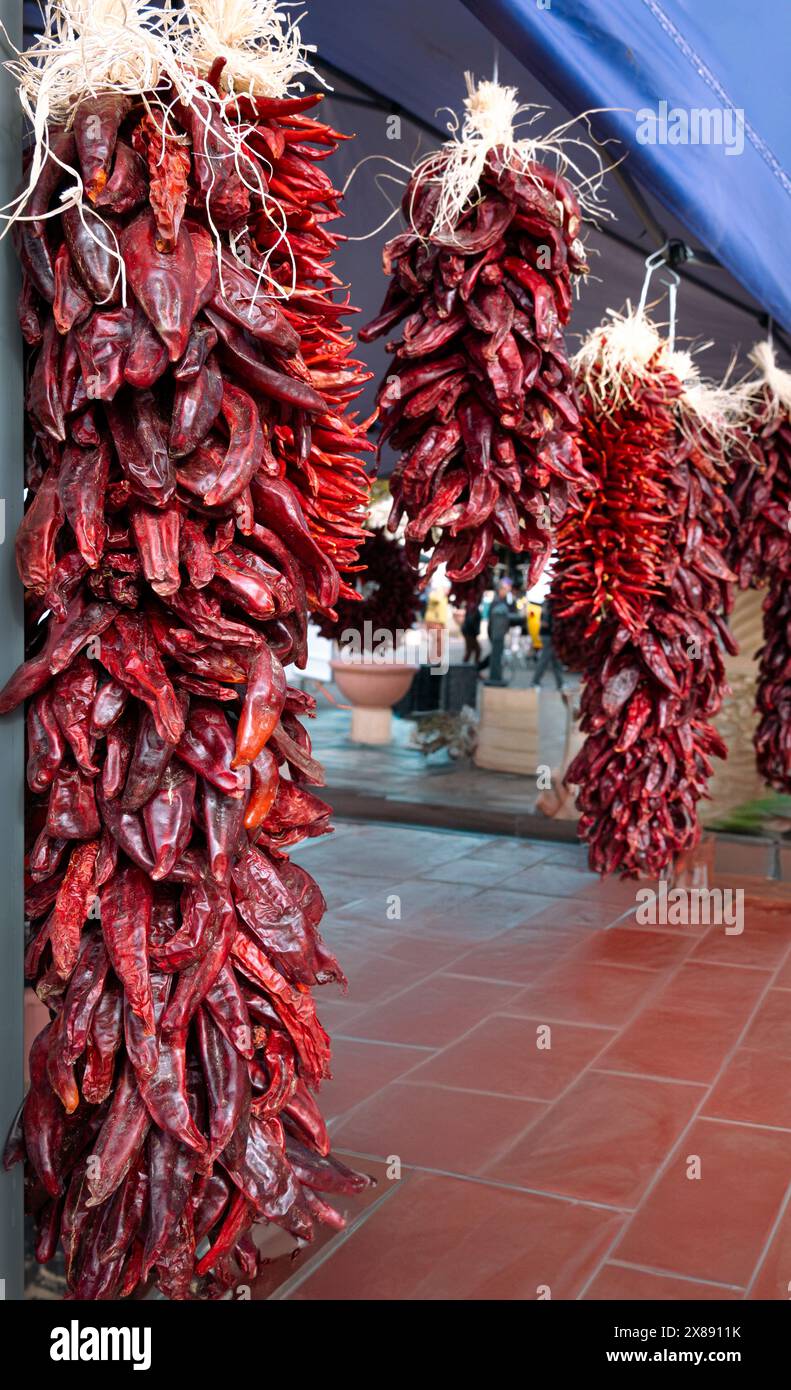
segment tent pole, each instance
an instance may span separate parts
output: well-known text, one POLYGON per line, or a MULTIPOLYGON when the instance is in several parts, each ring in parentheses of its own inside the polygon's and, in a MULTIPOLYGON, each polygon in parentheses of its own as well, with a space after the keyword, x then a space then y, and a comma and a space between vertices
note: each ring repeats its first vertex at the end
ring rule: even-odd
MULTIPOLYGON (((0 800, 0 877, 3 899, 0 921, 0 1146, 4 1141, 23 1094, 23 824, 24 722, 22 709, 0 720, 0 764, 3 770, 3 794, 0 800)), ((15 566, 13 539, 22 514, 23 460, 23 392, 21 344, 15 309, 19 275, 9 237, 0 243, 0 413, 3 446, 0 450, 0 631, 3 635, 0 663, 0 685, 24 657, 22 595, 15 566)), ((8 1173, 0 1171, 0 1297, 21 1300, 24 1282, 24 1247, 22 1166, 18 1164, 8 1173)), ((10 76, 0 72, 0 205, 8 203, 21 176, 22 114, 10 76)), ((0 0, 0 16, 12 43, 22 46, 22 5, 16 0, 0 0)))

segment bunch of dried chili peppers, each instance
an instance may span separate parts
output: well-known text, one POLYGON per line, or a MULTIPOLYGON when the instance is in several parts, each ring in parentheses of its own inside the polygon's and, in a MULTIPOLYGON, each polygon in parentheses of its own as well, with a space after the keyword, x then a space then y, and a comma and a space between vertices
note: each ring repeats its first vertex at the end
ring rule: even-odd
POLYGON ((27 606, 28 658, 0 692, 0 712, 27 701, 26 912, 31 928, 25 971, 52 1017, 31 1048, 29 1089, 5 1161, 23 1158, 41 1262, 62 1246, 72 1298, 125 1297, 153 1277, 168 1297, 213 1296, 258 1270, 253 1223, 271 1221, 307 1241, 316 1222, 344 1224, 320 1194, 356 1192, 370 1182, 330 1157, 328 1135, 311 1091, 328 1075, 329 1041, 316 1015, 311 986, 344 978, 317 931, 326 904, 316 882, 286 854, 301 839, 329 831, 329 808, 312 790, 324 781, 302 719, 315 709, 312 697, 286 685, 285 664, 305 664, 307 610, 331 613, 365 532, 364 430, 347 407, 364 379, 344 330, 330 265, 338 196, 320 163, 340 137, 306 112, 321 98, 221 94, 222 60, 188 103, 163 80, 144 97, 110 92, 79 102, 69 125, 48 130, 50 153, 14 233, 23 272, 20 320, 27 347, 27 508, 15 548, 27 606), (80 172, 86 197, 52 218, 71 168, 80 172))
POLYGON ((731 496, 738 525, 734 526, 729 558, 742 589, 767 586, 763 607, 764 645, 760 654, 757 701, 760 718, 754 737, 758 770, 766 782, 780 792, 791 792, 791 376, 777 367, 769 343, 758 344, 752 357, 761 374, 745 391, 744 447, 736 472, 731 496))
POLYGON ((584 633, 581 727, 588 737, 567 773, 567 783, 577 787, 581 837, 588 842, 591 868, 599 872, 656 876, 699 840, 697 806, 712 772, 711 755, 726 756, 725 747, 709 721, 718 711, 726 688, 721 647, 733 649, 726 623, 732 576, 723 555, 728 536, 727 466, 722 445, 712 426, 692 409, 672 356, 649 324, 628 317, 601 326, 583 346, 577 361, 582 420, 579 442, 585 466, 598 484, 581 519, 571 519, 560 529, 554 599, 561 617, 584 633), (618 363, 619 352, 628 345, 642 351, 618 363))
POLYGON ((561 328, 569 321, 574 280, 588 271, 579 232, 581 211, 571 185, 511 138, 511 124, 517 108, 513 90, 486 82, 474 89, 468 76, 467 116, 461 141, 449 143, 414 169, 402 202, 408 228, 384 248, 384 272, 392 278, 379 316, 359 334, 367 342, 402 325, 400 338, 387 346, 395 359, 378 392, 382 436, 401 456, 390 481, 393 503, 388 526, 394 532, 405 518, 407 551, 416 566, 422 551, 431 553, 427 578, 442 563, 458 592, 491 564, 496 543, 529 556, 528 584, 536 581, 551 553, 553 529, 580 505, 579 491, 588 483, 573 435, 580 421, 561 328), (452 200, 460 169, 463 193, 452 200))
POLYGON ((418 576, 408 562, 403 547, 381 527, 368 530, 359 558, 363 568, 359 578, 360 589, 353 598, 342 598, 337 602, 335 618, 317 615, 316 624, 323 637, 348 641, 350 634, 356 634, 369 649, 375 634, 387 633, 396 642, 396 634, 408 632, 418 618, 421 606, 418 576))

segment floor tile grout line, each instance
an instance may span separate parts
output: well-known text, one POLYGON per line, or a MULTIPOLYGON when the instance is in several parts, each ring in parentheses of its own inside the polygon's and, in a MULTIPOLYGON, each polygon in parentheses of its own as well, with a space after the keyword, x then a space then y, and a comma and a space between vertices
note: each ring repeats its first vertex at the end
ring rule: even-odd
POLYGON ((700 1089, 707 1089, 708 1082, 698 1081, 666 1075, 659 1073, 633 1072, 619 1068, 600 1065, 591 1069, 597 1074, 614 1076, 630 1080, 644 1080, 665 1085, 677 1085, 700 1089))
MULTIPOLYGON (((580 1081, 589 1073, 597 1070, 595 1064, 602 1056, 609 1046, 613 1044, 625 1028, 630 1025, 640 1010, 636 1009, 627 1022, 617 1028, 609 1030, 612 1035, 580 1071, 572 1079, 557 1096, 551 1099, 548 1104, 546 1114, 536 1118, 544 1119, 549 1117, 554 1107, 559 1104, 580 1081)), ((524 1131, 505 1147, 491 1162, 498 1163, 506 1158, 511 1151, 525 1138, 536 1120, 526 1126, 524 1131)), ((669 983, 670 979, 674 977, 675 971, 668 976, 663 975, 655 983, 653 990, 649 990, 643 1001, 643 1008, 652 996, 659 992, 660 985, 669 983)))
POLYGON ((791 1182, 790 1182, 778 1213, 759 1255, 758 1259, 746 1286, 746 1295, 749 1297, 760 1273, 764 1261, 773 1241, 781 1226, 791 1199, 791 1182))
MULTIPOLYGON (((685 1139, 698 1119, 702 1119, 701 1111, 730 1064, 764 1002, 781 967, 779 964, 767 980, 730 1051, 725 1056, 716 1075, 705 1090, 688 1121, 662 1163, 658 1165, 637 1206, 625 1222, 617 1242, 612 1248, 616 1250, 668 1170, 675 1155, 681 1148, 685 1139)), ((592 1282, 593 1275, 586 1282, 578 1297, 583 1299, 592 1282)))
POLYGON ((527 1096, 515 1096, 511 1094, 474 1087, 463 1087, 442 1082, 424 1081, 409 1079, 409 1073, 404 1073, 386 1084, 391 1085, 405 1085, 414 1088, 450 1091, 459 1095, 476 1095, 517 1103, 542 1105, 547 1110, 552 1102, 548 1098, 533 1095, 527 1096))
MULTIPOLYGON (((704 966, 708 968, 731 970, 737 969, 751 971, 758 973, 773 973, 775 965, 758 965, 744 962, 715 960, 689 956, 685 963, 704 966)), ((780 962, 777 968, 784 963, 780 962)))
POLYGON ((587 1293, 591 1286, 593 1281, 604 1269, 610 1261, 610 1257, 624 1234, 634 1213, 634 1208, 629 1212, 624 1213, 624 1220, 615 1232, 606 1250, 588 1278, 583 1281, 576 1295, 575 1301, 581 1301, 585 1299, 587 1293))
POLYGON ((436 1050, 431 1045, 423 1044, 397 1042, 393 1041, 367 1038, 351 1034, 346 1034, 334 1030, 332 1035, 333 1041, 341 1041, 380 1047, 396 1048, 406 1050, 419 1050, 432 1055, 436 1050))
MULTIPOLYGON (((635 910, 634 906, 630 906, 613 922, 603 929, 606 931, 612 930, 618 926, 627 918, 632 916, 635 910)), ((635 929, 639 929, 638 924, 635 924, 635 929)))
POLYGON ((308 1260, 301 1270, 297 1271, 274 1290, 266 1301, 284 1301, 315 1273, 364 1226, 370 1217, 398 1193, 398 1184, 392 1184, 390 1191, 383 1190, 379 1198, 373 1202, 353 1221, 321 1250, 316 1252, 312 1260, 308 1260))
POLYGON ((610 1266, 639 1272, 681 1282, 690 1282, 699 1283, 714 1288, 744 1293, 746 1289, 744 1285, 731 1284, 682 1274, 657 1267, 647 1266, 627 1261, 609 1260, 610 1266))
POLYGON ((791 1133, 791 1125, 771 1125, 753 1121, 739 1120, 728 1117, 709 1115, 699 1115, 700 1123, 734 1126, 741 1128, 752 1129, 773 1133, 791 1133))
MULTIPOLYGON (((549 1199, 563 1203, 569 1206, 580 1206, 623 1216, 631 1215, 632 1208, 621 1207, 587 1198, 581 1198, 565 1193, 560 1193, 547 1189, 526 1186, 503 1181, 485 1174, 467 1174, 420 1164, 403 1162, 401 1167, 405 1170, 454 1181, 463 1182, 485 1187, 493 1187, 503 1191, 549 1199)), ((359 1162, 386 1162, 383 1156, 347 1148, 339 1148, 338 1152, 359 1162)))

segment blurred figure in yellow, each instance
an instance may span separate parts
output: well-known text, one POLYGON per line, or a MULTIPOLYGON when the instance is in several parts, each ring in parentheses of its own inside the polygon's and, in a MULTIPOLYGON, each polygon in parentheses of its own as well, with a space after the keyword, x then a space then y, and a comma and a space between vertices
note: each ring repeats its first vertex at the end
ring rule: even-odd
POLYGON ((450 611, 447 595, 443 590, 433 589, 430 593, 427 600, 424 619, 427 628, 438 627, 446 628, 449 621, 450 611))
POLYGON ((542 647, 542 641, 540 633, 542 604, 534 602, 527 602, 527 630, 534 651, 540 651, 542 647))

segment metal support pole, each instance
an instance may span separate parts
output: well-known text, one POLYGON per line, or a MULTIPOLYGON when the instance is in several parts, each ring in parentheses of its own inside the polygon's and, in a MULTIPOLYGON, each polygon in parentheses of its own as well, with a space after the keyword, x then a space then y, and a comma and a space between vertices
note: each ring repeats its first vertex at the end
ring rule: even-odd
MULTIPOLYGON (((23 831, 24 729, 22 710, 0 719, 0 767, 3 773, 0 800, 0 1048, 0 1146, 4 1141, 23 1094, 23 831)), ((20 335, 15 310, 19 280, 14 254, 8 236, 0 247, 0 686, 24 657, 22 591, 14 564, 14 537, 23 511, 23 386, 20 335)), ((12 1300, 23 1298, 24 1254, 22 1171, 19 1164, 9 1174, 0 1170, 0 1295, 12 1300)), ((12 80, 6 72, 0 72, 0 205, 8 203, 19 181, 21 170, 22 117, 12 80)), ((18 0, 0 0, 0 16, 12 43, 22 47, 22 6, 18 0)))

